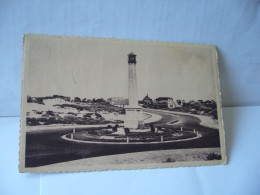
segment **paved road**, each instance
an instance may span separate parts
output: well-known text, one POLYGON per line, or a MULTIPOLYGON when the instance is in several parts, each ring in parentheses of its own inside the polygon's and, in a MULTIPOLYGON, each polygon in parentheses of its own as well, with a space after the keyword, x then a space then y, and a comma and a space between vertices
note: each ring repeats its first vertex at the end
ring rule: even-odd
MULTIPOLYGON (((197 148, 220 147, 219 138, 219 134, 218 130, 200 126, 200 119, 193 116, 190 116, 172 113, 165 112, 156 110, 144 109, 144 111, 152 113, 161 115, 163 117, 158 121, 154 122, 154 126, 169 127, 174 129, 178 129, 182 126, 184 130, 191 131, 195 128, 202 136, 201 138, 194 140, 182 142, 160 146, 160 148, 152 147, 140 148, 127 148, 119 147, 115 146, 114 148, 96 148, 96 146, 79 143, 69 142, 60 138, 62 135, 73 132, 71 129, 56 129, 52 131, 43 131, 45 130, 28 132, 26 135, 26 167, 34 167, 73 160, 97 156, 126 153, 133 152, 150 150, 163 149, 197 148), (175 121, 178 120, 179 122, 175 124, 169 124, 169 122, 175 121)), ((77 131, 83 131, 83 129, 77 131)))
POLYGON ((196 126, 200 125, 200 121, 201 122, 199 118, 193 116, 177 114, 173 113, 165 112, 166 111, 148 109, 144 109, 144 111, 149 113, 161 115, 163 117, 158 121, 152 123, 156 126, 170 127, 168 126, 177 127, 184 127, 191 128, 194 126, 198 127, 196 126), (172 125, 168 124, 171 122, 176 122, 174 121, 178 121, 177 125, 173 123, 172 125))

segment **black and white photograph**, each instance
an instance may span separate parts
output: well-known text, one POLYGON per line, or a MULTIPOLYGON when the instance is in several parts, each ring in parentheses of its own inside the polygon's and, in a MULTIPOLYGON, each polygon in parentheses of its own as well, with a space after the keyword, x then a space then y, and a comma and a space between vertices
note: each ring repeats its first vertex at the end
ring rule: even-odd
POLYGON ((221 105, 216 47, 211 45, 201 45, 181 43, 139 41, 76 37, 37 35, 29 34, 24 36, 23 76, 22 88, 20 152, 19 172, 41 172, 86 171, 121 169, 159 168, 168 167, 214 165, 226 163, 226 157, 221 105))

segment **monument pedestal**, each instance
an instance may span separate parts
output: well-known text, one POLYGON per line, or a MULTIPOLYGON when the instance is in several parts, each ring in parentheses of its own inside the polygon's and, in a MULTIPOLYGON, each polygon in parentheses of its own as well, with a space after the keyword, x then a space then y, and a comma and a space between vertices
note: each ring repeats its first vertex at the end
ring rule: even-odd
POLYGON ((126 117, 124 121, 124 127, 126 128, 133 129, 137 129, 142 125, 144 125, 143 118, 143 116, 142 107, 129 107, 125 109, 126 113, 126 117))

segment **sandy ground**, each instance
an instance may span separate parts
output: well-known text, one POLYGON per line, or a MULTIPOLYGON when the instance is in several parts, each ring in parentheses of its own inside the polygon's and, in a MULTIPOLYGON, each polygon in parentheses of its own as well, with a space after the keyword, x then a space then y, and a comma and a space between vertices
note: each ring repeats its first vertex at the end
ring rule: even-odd
POLYGON ((208 154, 213 152, 216 154, 220 154, 220 148, 198 148, 194 149, 183 149, 163 150, 140 152, 123 154, 104 156, 89 158, 78 160, 71 161, 49 165, 43 166, 45 167, 74 166, 84 166, 105 165, 112 165, 133 164, 156 163, 167 163, 171 162, 194 161, 201 161, 206 160, 208 154))
MULTIPOLYGON (((58 124, 54 125, 50 125, 34 126, 27 126, 26 128, 27 130, 25 131, 29 132, 43 130, 51 130, 66 129, 81 128, 100 127, 105 127, 110 124, 103 124, 105 125, 100 124, 94 125, 71 125, 58 124)), ((157 109, 154 111, 158 111, 162 112, 167 113, 186 116, 184 115, 191 116, 195 117, 201 120, 200 125, 211 128, 218 129, 219 127, 217 122, 210 117, 208 116, 196 115, 188 113, 178 112, 169 111, 163 110, 157 110, 157 109)), ((151 115, 151 117, 146 117, 145 121, 143 122, 148 123, 155 122, 161 119, 163 117, 158 114, 152 113, 149 112, 149 110, 155 110, 153 109, 146 109, 148 112, 142 112, 146 115, 151 115)), ((183 123, 181 122, 183 121, 177 121, 174 125, 183 123)))
MULTIPOLYGON (((99 127, 106 127, 110 124, 103 124, 105 125, 100 124, 94 125, 72 125, 60 124, 56 124, 54 125, 50 125, 32 126, 27 126, 26 128, 26 132, 29 132, 43 130, 52 130, 65 129, 69 129, 78 128, 76 129, 82 128, 99 127)), ((161 119, 162 117, 160 115, 156 114, 149 113, 147 112, 142 112, 147 116, 144 121, 145 123, 149 123, 157 121, 161 119)), ((111 124, 112 126, 116 124, 111 124)))

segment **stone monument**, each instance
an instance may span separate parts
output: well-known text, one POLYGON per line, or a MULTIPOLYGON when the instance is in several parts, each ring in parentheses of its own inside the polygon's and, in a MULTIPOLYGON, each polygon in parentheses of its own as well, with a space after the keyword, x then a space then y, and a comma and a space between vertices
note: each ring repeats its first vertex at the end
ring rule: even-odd
POLYGON ((143 116, 142 107, 138 106, 137 86, 136 71, 136 56, 134 53, 130 53, 129 55, 128 53, 128 94, 129 104, 126 108, 125 110, 126 112, 126 117, 124 123, 124 127, 126 128, 133 129, 137 129, 141 126, 143 126, 143 116))

